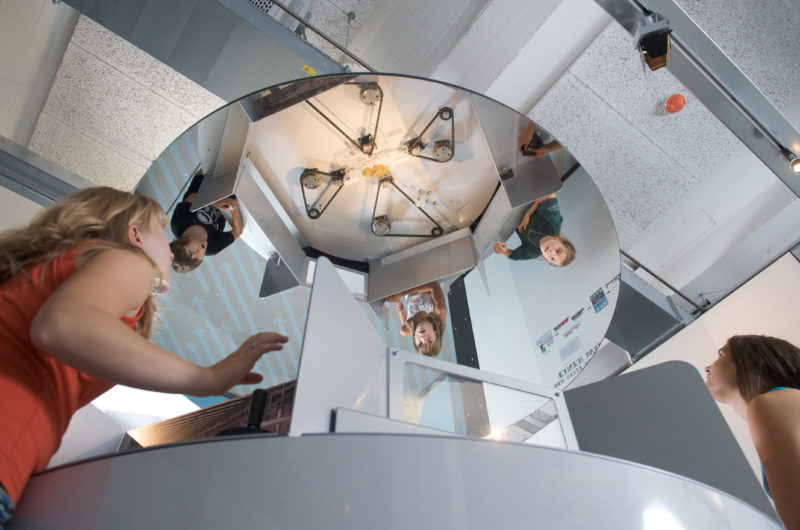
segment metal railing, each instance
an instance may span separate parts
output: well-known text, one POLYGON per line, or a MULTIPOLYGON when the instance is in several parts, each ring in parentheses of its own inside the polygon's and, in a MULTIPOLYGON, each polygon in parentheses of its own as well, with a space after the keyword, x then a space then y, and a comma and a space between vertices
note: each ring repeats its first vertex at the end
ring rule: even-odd
POLYGON ((317 27, 307 21, 301 16, 278 0, 270 0, 273 4, 281 9, 295 19, 306 28, 310 29, 328 43, 344 54, 349 57, 369 71, 375 73, 377 71, 355 55, 329 37, 317 27))

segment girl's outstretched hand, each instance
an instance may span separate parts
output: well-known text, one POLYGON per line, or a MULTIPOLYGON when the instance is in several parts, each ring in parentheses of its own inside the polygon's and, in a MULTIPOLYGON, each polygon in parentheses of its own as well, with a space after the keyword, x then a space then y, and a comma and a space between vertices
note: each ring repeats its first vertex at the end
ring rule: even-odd
POLYGON ((283 344, 288 341, 288 337, 272 332, 263 332, 252 336, 245 340, 240 347, 221 361, 207 368, 209 375, 208 387, 199 395, 220 395, 235 385, 244 384, 257 384, 264 378, 260 375, 251 371, 255 363, 266 353, 281 350, 283 344))

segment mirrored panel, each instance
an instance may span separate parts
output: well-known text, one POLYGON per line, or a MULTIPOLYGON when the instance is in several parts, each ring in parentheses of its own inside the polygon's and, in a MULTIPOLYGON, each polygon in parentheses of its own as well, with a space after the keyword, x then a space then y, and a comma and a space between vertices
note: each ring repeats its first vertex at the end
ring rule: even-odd
POLYGON ((555 402, 547 397, 486 382, 474 380, 432 368, 405 362, 403 377, 404 390, 403 401, 403 421, 464 436, 510 442, 563 448, 567 448, 555 402))
POLYGON ((620 258, 614 228, 604 203, 588 175, 547 131, 503 105, 458 87, 410 77, 378 74, 350 74, 306 79, 262 90, 216 111, 185 132, 153 163, 136 190, 157 199, 168 212, 176 262, 172 293, 162 298, 163 318, 156 340, 163 347, 204 366, 216 362, 255 332, 270 329, 290 336, 285 350, 265 356, 257 365, 268 387, 295 379, 315 262, 321 256, 329 257, 385 341, 397 347, 550 386, 563 387, 588 361, 606 332, 616 300, 620 258))
POLYGON ((508 258, 504 253, 488 255, 477 269, 465 276, 465 289, 470 311, 472 329, 481 369, 530 381, 559 389, 564 387, 579 373, 597 349, 609 325, 619 293, 619 256, 615 230, 605 203, 585 170, 578 168, 567 176, 559 193, 538 204, 525 229, 517 229, 504 243, 505 253, 512 252, 508 258), (574 258, 567 266, 554 266, 541 257, 534 259, 513 259, 536 253, 524 240, 538 240, 541 253, 559 259, 560 255, 552 250, 552 234, 557 232, 565 239, 554 242, 562 247, 567 244, 573 248, 574 258))

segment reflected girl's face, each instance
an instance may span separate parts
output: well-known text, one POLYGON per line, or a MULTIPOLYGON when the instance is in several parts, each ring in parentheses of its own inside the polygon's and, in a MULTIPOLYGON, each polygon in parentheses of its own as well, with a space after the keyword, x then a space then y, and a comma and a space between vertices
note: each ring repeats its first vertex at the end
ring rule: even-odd
POLYGON ((418 346, 435 342, 436 338, 436 333, 431 322, 426 320, 417 324, 414 334, 414 343, 418 346))
POLYGON ((724 403, 729 403, 739 392, 736 367, 729 350, 727 344, 718 351, 717 359, 710 365, 705 368, 706 376, 706 384, 715 400, 724 403))
POLYGON ((565 260, 567 253, 566 249, 561 238, 552 236, 542 237, 540 241, 540 249, 543 257, 550 265, 559 266, 565 260))

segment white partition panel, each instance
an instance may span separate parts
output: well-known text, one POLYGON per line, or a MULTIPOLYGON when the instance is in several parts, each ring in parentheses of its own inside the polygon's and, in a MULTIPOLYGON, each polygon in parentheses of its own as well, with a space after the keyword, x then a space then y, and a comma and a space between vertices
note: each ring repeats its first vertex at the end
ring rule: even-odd
POLYGON ((289 435, 330 432, 332 410, 339 406, 386 417, 388 413, 387 398, 387 347, 329 260, 323 257, 317 261, 298 372, 298 380, 289 435))

